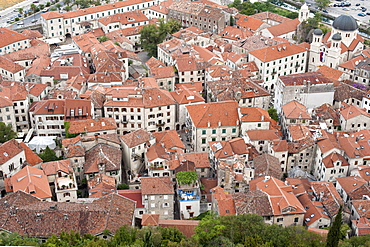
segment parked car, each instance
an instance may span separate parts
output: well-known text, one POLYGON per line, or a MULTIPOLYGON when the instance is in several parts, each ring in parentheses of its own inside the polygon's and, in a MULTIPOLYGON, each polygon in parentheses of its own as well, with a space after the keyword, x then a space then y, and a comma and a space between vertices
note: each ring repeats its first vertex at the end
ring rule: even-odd
POLYGON ((35 19, 30 22, 35 23, 39 20, 35 19))
POLYGON ((365 13, 368 15, 370 15, 370 12, 365 13))
POLYGON ((363 17, 367 15, 364 13, 358 13, 358 17, 359 16, 363 17))
POLYGON ((342 9, 342 10, 347 11, 351 10, 350 9, 346 7, 345 7, 343 8, 342 9))
POLYGON ((39 1, 37 0, 35 1, 32 2, 34 3, 39 3, 39 1))
POLYGON ((21 21, 16 24, 18 25, 24 25, 24 23, 25 22, 21 21))
POLYGON ((356 6, 360 6, 362 4, 358 3, 357 2, 356 6))
POLYGON ((327 13, 329 12, 325 9, 321 11, 325 12, 323 13, 327 13))

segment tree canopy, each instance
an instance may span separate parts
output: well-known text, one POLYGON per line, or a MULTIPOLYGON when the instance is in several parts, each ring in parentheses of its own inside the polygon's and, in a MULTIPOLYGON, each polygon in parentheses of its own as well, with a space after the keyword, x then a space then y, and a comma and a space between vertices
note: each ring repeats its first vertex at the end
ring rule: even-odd
POLYGON ((43 161, 43 162, 47 162, 59 160, 59 159, 56 155, 55 151, 51 149, 47 146, 45 150, 42 153, 38 154, 39 156, 43 161))
POLYGON ((181 25, 177 20, 171 19, 166 22, 165 23, 163 19, 159 19, 159 21, 158 25, 152 24, 143 27, 140 32, 140 39, 141 45, 144 50, 148 52, 148 56, 150 57, 152 56, 157 57, 157 45, 163 42, 167 34, 172 34, 180 30, 181 26, 181 25))
POLYGON ((232 7, 234 7, 239 10, 241 14, 248 15, 252 15, 258 13, 267 11, 278 14, 284 16, 288 18, 294 19, 298 17, 298 13, 294 12, 284 9, 280 8, 273 4, 271 0, 264 2, 258 2, 252 3, 249 1, 233 0, 235 1, 227 6, 232 7))
POLYGON ((329 5, 331 1, 329 0, 315 0, 315 2, 319 8, 324 9, 329 5))
POLYGON ((176 173, 176 178, 179 184, 182 185, 190 185, 194 183, 198 180, 198 174, 194 171, 182 171, 184 172, 180 172, 176 173))
POLYGON ((7 125, 3 122, 0 122, 0 143, 3 143, 9 140, 13 139, 17 137, 17 133, 12 130, 12 126, 11 125, 7 125))

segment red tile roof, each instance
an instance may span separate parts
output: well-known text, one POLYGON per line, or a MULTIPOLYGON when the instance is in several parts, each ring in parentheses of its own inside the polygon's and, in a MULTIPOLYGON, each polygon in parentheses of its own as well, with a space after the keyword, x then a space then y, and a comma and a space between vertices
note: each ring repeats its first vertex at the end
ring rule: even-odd
POLYGON ((192 121, 197 128, 213 127, 220 126, 237 126, 239 121, 237 109, 238 107, 238 103, 234 101, 225 101, 223 102, 213 102, 205 104, 190 105, 186 107, 192 121))
POLYGON ((20 33, 19 33, 7 28, 0 28, 0 47, 4 47, 13 43, 29 39, 28 37, 20 33))
POLYGON ((292 32, 296 31, 300 22, 298 19, 298 18, 284 22, 280 24, 274 25, 266 29, 275 37, 292 32))
POLYGON ((278 45, 271 46, 257 50, 251 51, 250 50, 249 54, 257 58, 261 61, 263 62, 267 62, 279 59, 293 55, 300 53, 306 52, 307 50, 306 49, 294 44, 286 42, 278 45))
POLYGON ((26 161, 27 161, 29 165, 34 166, 39 164, 43 162, 41 158, 26 145, 25 143, 21 142, 22 143, 18 143, 21 145, 25 152, 26 161))
POLYGON ((122 196, 130 199, 136 202, 136 208, 143 208, 145 207, 142 202, 142 194, 141 189, 132 189, 128 190, 118 190, 117 193, 122 196))
POLYGON ((99 119, 91 119, 83 120, 71 121, 70 123, 70 127, 68 131, 71 134, 81 133, 88 132, 103 131, 117 129, 117 126, 115 120, 111 118, 101 118, 99 119))
POLYGON ((52 197, 52 195, 47 177, 43 171, 41 170, 27 165, 21 170, 11 177, 8 181, 12 187, 12 191, 16 191, 21 190, 34 196, 40 199, 47 199, 52 197))
POLYGON ((174 191, 173 184, 170 177, 143 177, 139 180, 141 180, 141 184, 142 192, 143 195, 163 195, 174 194, 174 191))
POLYGON ((306 107, 302 104, 295 100, 293 100, 283 106, 282 105, 282 109, 286 118, 289 119, 311 119, 311 117, 308 113, 306 107))

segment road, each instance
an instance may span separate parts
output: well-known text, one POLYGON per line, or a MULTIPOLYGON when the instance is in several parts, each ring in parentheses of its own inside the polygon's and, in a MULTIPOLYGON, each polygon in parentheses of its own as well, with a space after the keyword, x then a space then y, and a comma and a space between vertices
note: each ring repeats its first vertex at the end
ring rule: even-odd
MULTIPOLYGON (((13 24, 9 24, 8 25, 7 20, 17 17, 19 13, 15 11, 21 8, 25 11, 26 11, 30 10, 30 6, 33 2, 35 0, 26 0, 22 2, 8 8, 4 10, 0 11, 0 27, 6 27, 14 29, 14 28, 21 27, 15 23, 13 24)), ((32 23, 32 20, 37 20, 36 24, 40 22, 40 19, 42 12, 39 12, 22 20, 20 20, 24 22, 24 26, 28 26, 36 23, 32 23)), ((39 3, 35 3, 36 5, 40 5, 41 4, 46 5, 47 2, 50 2, 50 0, 39 0, 39 3)), ((60 5, 64 7, 63 2, 59 2, 60 5)), ((52 4, 49 8, 53 6, 52 4)))
MULTIPOLYGON (((326 10, 327 10, 329 15, 333 15, 331 16, 337 17, 343 14, 350 15, 352 16, 361 23, 364 24, 368 25, 370 20, 370 16, 369 14, 364 17, 358 16, 358 13, 365 13, 365 15, 368 11, 370 15, 370 13, 370 1, 366 0, 346 0, 351 3, 351 6, 346 8, 340 7, 327 7, 326 10), (358 9, 356 11, 356 8, 358 8, 362 6, 367 8, 366 12, 362 12, 362 11, 358 9), (356 6, 356 4, 360 4, 360 6, 356 6)), ((311 4, 311 9, 312 9, 316 8, 316 4, 314 0, 306 0, 306 4, 311 4)), ((337 3, 341 3, 338 1, 331 1, 331 4, 337 3)))

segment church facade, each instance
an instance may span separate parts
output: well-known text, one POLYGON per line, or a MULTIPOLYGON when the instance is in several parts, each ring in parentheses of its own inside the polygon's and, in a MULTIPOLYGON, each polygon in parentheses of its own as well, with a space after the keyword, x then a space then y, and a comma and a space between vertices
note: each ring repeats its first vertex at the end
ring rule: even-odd
POLYGON ((313 35, 313 40, 310 47, 310 50, 308 72, 315 71, 321 66, 325 65, 329 67, 337 69, 338 65, 349 60, 362 51, 364 46, 363 44, 364 40, 358 33, 358 25, 356 21, 352 16, 346 15, 341 15, 335 19, 332 25, 332 31, 327 33, 324 36, 321 29, 314 30, 313 35))

